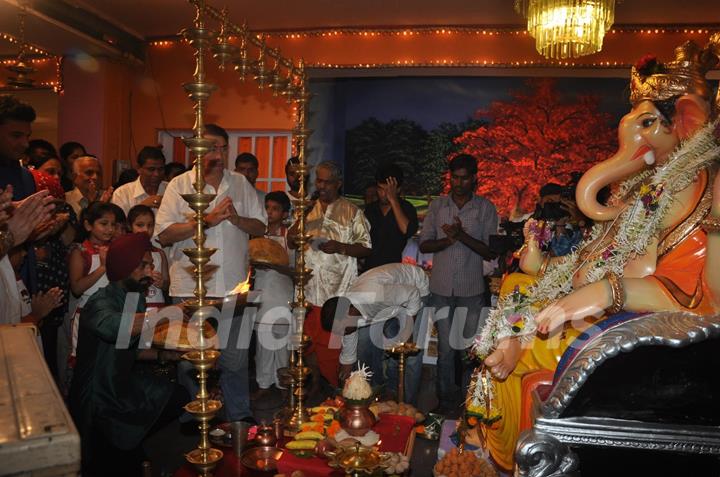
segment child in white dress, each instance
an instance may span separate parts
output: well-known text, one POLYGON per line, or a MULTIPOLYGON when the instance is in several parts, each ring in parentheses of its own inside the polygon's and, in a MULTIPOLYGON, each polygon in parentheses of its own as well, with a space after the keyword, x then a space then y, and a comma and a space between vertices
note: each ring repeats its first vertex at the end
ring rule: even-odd
MULTIPOLYGON (((273 269, 256 268, 255 275, 254 288, 262 293, 257 322, 256 375, 259 391, 253 397, 258 400, 268 391, 273 384, 278 388, 282 388, 278 380, 277 369, 288 366, 289 352, 287 347, 291 314, 290 303, 293 299, 294 288, 292 279, 289 275, 273 269)), ((294 252, 288 247, 286 222, 290 209, 290 200, 283 191, 272 191, 265 196, 265 206, 268 218, 268 225, 265 237, 277 242, 287 251, 290 259, 288 266, 294 264, 294 252)))
POLYGON ((91 296, 99 289, 107 286, 108 282, 105 272, 105 259, 108 247, 115 234, 116 226, 116 215, 112 204, 101 202, 94 202, 81 212, 80 222, 85 233, 85 240, 72 249, 69 258, 69 274, 70 290, 76 299, 74 303, 74 307, 69 310, 70 315, 71 345, 69 367, 73 368, 79 328, 79 318, 82 308, 91 296))

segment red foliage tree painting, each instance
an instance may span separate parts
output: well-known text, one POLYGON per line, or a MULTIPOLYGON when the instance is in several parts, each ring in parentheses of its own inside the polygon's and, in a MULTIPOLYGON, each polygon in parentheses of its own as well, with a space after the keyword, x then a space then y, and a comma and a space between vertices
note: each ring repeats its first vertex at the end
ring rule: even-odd
POLYGON ((539 188, 549 182, 567 184, 573 173, 586 171, 589 167, 611 155, 617 148, 616 129, 610 125, 611 116, 599 110, 599 99, 592 96, 578 96, 571 101, 563 100, 552 79, 528 80, 528 90, 511 92, 512 100, 493 102, 487 110, 478 110, 477 118, 486 120, 488 124, 466 132, 455 140, 461 147, 460 153, 473 154, 478 160, 478 193, 494 203, 500 215, 506 217, 532 211, 539 196, 539 188))

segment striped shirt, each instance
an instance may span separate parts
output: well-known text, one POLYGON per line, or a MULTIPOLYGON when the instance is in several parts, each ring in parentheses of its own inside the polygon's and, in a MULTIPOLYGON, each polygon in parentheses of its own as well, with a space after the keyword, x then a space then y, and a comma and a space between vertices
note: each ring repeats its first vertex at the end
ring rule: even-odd
MULTIPOLYGON (((467 297, 484 293, 483 266, 483 257, 457 240, 455 243, 433 255, 430 283, 430 291, 436 295, 467 297)), ((432 201, 424 221, 420 237, 420 243, 430 240, 437 240, 447 237, 442 228, 443 224, 455 224, 455 217, 459 218, 466 233, 476 239, 488 244, 489 235, 497 233, 498 223, 498 216, 494 205, 484 197, 474 196, 460 210, 450 196, 442 196, 432 201)))

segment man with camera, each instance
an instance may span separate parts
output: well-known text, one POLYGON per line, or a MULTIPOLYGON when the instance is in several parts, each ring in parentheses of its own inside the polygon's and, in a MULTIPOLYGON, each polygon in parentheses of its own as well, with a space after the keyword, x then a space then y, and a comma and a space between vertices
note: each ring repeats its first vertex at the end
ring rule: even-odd
POLYGON ((537 220, 541 220, 548 224, 552 224, 551 237, 548 242, 547 247, 553 256, 564 256, 571 252, 573 247, 577 246, 582 239, 582 232, 580 226, 583 218, 574 201, 574 185, 562 186, 555 183, 547 183, 540 190, 540 198, 533 217, 537 220))

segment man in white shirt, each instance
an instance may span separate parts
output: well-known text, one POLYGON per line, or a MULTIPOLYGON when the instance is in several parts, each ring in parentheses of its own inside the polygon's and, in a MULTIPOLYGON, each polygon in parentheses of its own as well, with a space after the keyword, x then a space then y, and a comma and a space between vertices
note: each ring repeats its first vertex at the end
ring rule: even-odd
MULTIPOLYGON (((343 296, 330 298, 322 307, 321 318, 323 329, 336 335, 342 335, 342 347, 340 355, 340 380, 346 379, 357 361, 368 365, 373 373, 373 385, 383 383, 383 361, 386 349, 397 343, 409 341, 411 330, 415 330, 416 341, 422 328, 420 319, 413 320, 423 306, 423 297, 429 296, 429 278, 422 268, 409 264, 394 263, 372 268, 355 279, 343 296)), ((405 388, 408 402, 413 402, 419 382, 423 355, 408 356, 406 371, 405 388)), ((394 392, 397 381, 393 366, 389 366, 387 392, 394 392)))
POLYGON ((121 186, 114 191, 111 201, 122 208, 126 215, 133 206, 141 204, 153 208, 159 208, 167 183, 163 180, 165 159, 161 149, 156 147, 146 146, 139 153, 137 159, 137 169, 139 176, 137 180, 121 186))
POLYGON ((65 194, 66 202, 71 206, 79 219, 81 211, 87 207, 91 202, 98 201, 107 202, 111 196, 113 191, 112 187, 105 190, 100 189, 102 182, 102 171, 100 161, 96 156, 89 155, 79 157, 73 161, 72 170, 72 176, 74 187, 75 188, 65 194))
MULTIPOLYGON (((205 217, 207 225, 205 246, 217 249, 206 267, 205 285, 208 297, 220 298, 230 295, 236 286, 248 278, 248 235, 263 236, 266 227, 267 217, 264 208, 259 202, 254 189, 245 178, 226 169, 228 144, 228 136, 224 129, 209 123, 205 128, 205 136, 215 142, 215 148, 202 158, 203 176, 206 184, 203 192, 217 195, 209 206, 205 217)), ((172 246, 169 256, 170 266, 170 296, 177 298, 192 297, 196 285, 192 271, 194 267, 181 250, 196 247, 192 239, 196 227, 194 213, 181 195, 194 193, 195 168, 176 177, 168 184, 156 217, 155 233, 162 246, 172 246)), ((218 363, 220 370, 220 385, 224 394, 226 418, 231 421, 252 420, 249 403, 248 362, 248 346, 237 347, 242 318, 234 317, 227 348, 223 350, 218 363)))

